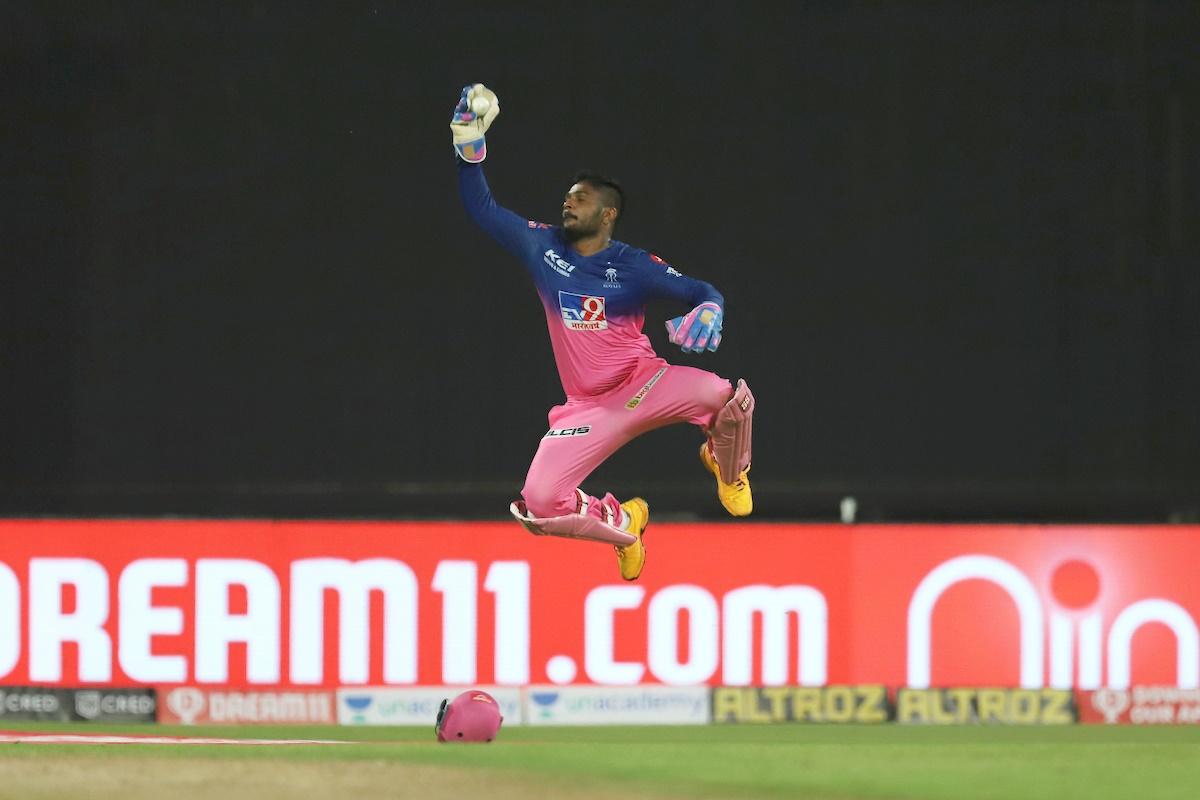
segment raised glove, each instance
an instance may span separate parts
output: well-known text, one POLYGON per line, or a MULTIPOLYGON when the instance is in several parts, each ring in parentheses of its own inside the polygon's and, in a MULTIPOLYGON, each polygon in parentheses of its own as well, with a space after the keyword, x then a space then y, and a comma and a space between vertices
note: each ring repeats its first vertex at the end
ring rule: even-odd
POLYGON ((711 352, 716 351, 721 340, 721 331, 723 319, 723 310, 716 302, 706 302, 699 305, 687 314, 667 321, 666 326, 671 343, 681 346, 683 352, 699 353, 707 350, 711 352))
POLYGON ((498 97, 481 83, 464 86, 459 102, 455 107, 450 124, 453 140, 453 146, 458 156, 468 163, 481 163, 486 157, 485 132, 500 112, 498 97), (485 100, 487 105, 481 115, 472 110, 473 103, 477 109, 482 103, 476 100, 485 100))

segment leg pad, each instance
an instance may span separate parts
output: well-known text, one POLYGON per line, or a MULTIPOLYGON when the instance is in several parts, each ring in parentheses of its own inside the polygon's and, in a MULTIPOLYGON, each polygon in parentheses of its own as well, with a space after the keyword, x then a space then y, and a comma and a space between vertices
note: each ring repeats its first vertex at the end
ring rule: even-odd
POLYGON ((732 397, 717 413, 709 433, 712 444, 712 453, 720 471, 722 482, 732 483, 738 479, 742 472, 750 468, 751 460, 752 420, 755 403, 753 395, 744 380, 739 379, 732 397))
POLYGON ((524 501, 518 500, 510 503, 510 513, 533 535, 548 535, 599 542, 623 547, 637 542, 636 537, 609 523, 585 513, 579 513, 547 518, 537 518, 529 515, 524 501))

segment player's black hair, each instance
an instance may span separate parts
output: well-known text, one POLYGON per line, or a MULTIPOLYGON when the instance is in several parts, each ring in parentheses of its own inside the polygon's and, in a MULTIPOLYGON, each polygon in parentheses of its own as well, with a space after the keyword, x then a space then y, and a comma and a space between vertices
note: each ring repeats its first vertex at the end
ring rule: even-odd
POLYGON ((572 185, 579 183, 586 183, 602 193, 604 206, 617 208, 618 213, 618 221, 624 216, 625 198, 623 190, 619 182, 615 179, 593 171, 585 170, 577 173, 572 180, 572 185))

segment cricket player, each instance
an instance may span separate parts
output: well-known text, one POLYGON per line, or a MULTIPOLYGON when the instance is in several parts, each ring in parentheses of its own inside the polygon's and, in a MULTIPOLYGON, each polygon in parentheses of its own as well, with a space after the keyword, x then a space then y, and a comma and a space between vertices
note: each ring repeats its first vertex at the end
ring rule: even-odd
POLYGON ((648 503, 638 496, 620 503, 610 492, 599 498, 580 489, 580 483, 620 447, 642 433, 674 423, 690 422, 706 432, 699 459, 716 478, 718 498, 730 514, 743 517, 753 511, 749 478, 754 397, 743 380, 734 387, 723 377, 692 367, 672 365, 657 356, 642 330, 647 299, 664 298, 691 310, 666 323, 671 342, 694 354, 719 348, 725 300, 711 284, 685 276, 657 256, 611 238, 625 202, 619 184, 592 172, 578 175, 566 193, 558 226, 532 221, 496 204, 480 166, 486 155, 485 133, 499 114, 499 98, 480 83, 464 88, 450 124, 458 164, 460 193, 467 212, 478 225, 522 263, 531 276, 545 310, 552 348, 567 401, 548 412, 549 426, 532 461, 519 499, 510 506, 511 513, 532 533, 606 542, 615 546, 622 578, 637 580, 645 562, 644 536, 649 517, 648 503))

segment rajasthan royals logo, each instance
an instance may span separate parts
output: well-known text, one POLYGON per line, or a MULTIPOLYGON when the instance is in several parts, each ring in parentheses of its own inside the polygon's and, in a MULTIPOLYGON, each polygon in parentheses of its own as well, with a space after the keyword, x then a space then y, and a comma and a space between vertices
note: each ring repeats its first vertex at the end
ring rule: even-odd
POLYGON ((608 327, 605 311, 605 298, 601 296, 582 295, 559 291, 560 310, 565 328, 572 330, 602 330, 608 327))

